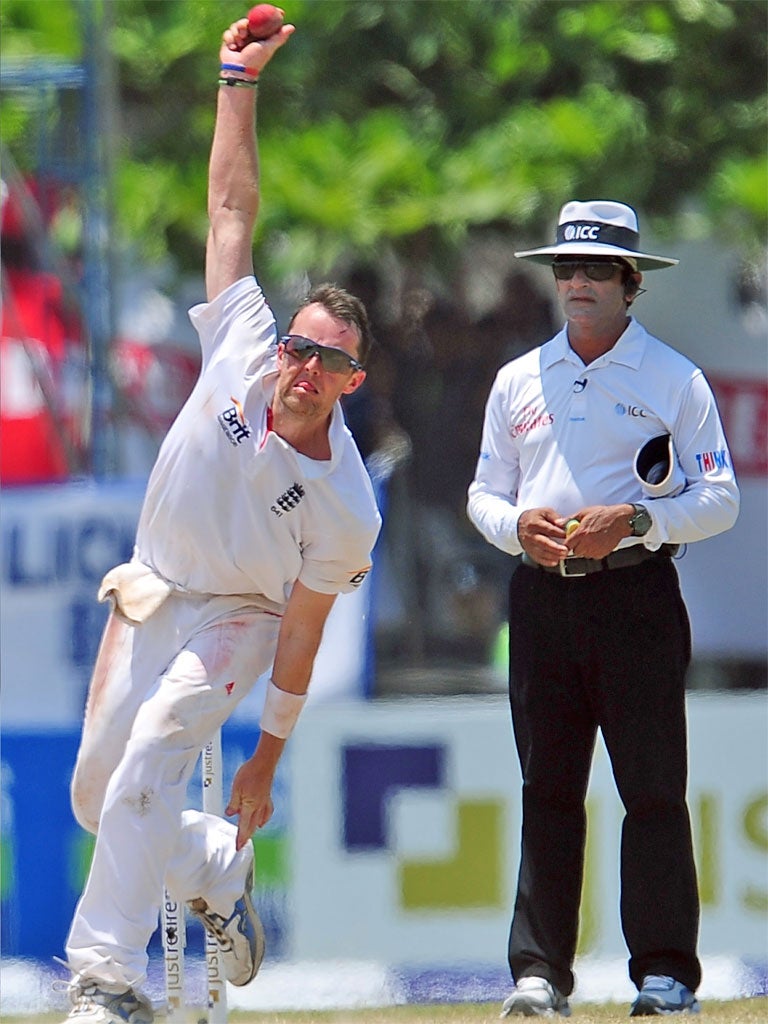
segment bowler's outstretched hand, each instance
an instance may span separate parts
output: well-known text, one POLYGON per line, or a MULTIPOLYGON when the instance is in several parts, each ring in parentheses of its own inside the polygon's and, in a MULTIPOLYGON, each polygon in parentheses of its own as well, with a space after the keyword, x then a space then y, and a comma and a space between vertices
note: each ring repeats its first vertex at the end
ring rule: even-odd
POLYGON ((223 34, 220 55, 222 64, 230 63, 233 53, 238 53, 246 67, 257 72, 261 71, 271 59, 275 52, 286 43, 295 30, 295 26, 290 24, 282 26, 277 32, 265 39, 256 40, 250 35, 248 17, 235 21, 223 34))

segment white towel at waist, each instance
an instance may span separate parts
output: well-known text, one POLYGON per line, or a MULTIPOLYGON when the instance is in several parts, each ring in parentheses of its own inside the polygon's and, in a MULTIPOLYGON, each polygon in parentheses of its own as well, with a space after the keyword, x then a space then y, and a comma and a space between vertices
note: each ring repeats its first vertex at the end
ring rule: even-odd
POLYGON ((98 593, 98 601, 110 600, 114 614, 123 621, 131 625, 139 625, 147 620, 162 604, 175 587, 154 570, 137 560, 119 565, 107 572, 102 581, 98 593))

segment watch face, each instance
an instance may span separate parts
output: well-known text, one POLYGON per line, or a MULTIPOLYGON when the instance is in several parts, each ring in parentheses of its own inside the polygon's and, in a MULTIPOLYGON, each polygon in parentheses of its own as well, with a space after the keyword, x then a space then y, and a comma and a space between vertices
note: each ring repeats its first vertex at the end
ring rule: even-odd
POLYGON ((643 536, 647 533, 651 526, 651 518, 649 513, 644 506, 637 505, 634 512, 629 521, 633 536, 643 536))

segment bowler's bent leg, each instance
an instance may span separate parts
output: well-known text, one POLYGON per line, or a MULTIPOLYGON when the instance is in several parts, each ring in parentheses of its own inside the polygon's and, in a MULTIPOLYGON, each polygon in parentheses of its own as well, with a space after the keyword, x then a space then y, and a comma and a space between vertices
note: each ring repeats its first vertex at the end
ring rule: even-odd
POLYGON ((71 785, 71 802, 74 815, 79 824, 90 833, 96 833, 109 779, 122 758, 138 710, 173 654, 165 641, 148 643, 151 634, 158 631, 128 625, 111 613, 105 627, 90 683, 79 748, 71 785))
POLYGON ((221 892, 242 888, 242 859, 234 854, 234 826, 221 830, 222 820, 206 814, 194 819, 194 828, 181 827, 187 785, 203 746, 223 724, 271 661, 279 620, 257 613, 205 628, 178 655, 161 678, 156 692, 140 707, 123 757, 107 787, 89 878, 75 914, 67 944, 68 963, 74 971, 110 984, 136 988, 144 982, 147 965, 146 947, 157 924, 161 895, 168 868, 174 890, 185 897, 197 879, 222 871, 221 892), (176 857, 189 841, 192 848, 176 857))

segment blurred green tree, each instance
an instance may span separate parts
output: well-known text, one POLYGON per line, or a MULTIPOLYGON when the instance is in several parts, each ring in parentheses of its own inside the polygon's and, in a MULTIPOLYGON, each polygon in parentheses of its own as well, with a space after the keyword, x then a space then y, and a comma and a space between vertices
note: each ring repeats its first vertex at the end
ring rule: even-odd
MULTIPOLYGON (((262 78, 259 115, 264 199, 255 245, 269 252, 271 274, 278 277, 300 270, 326 272, 346 253, 371 260, 388 248, 411 260, 449 260, 472 229, 501 228, 518 241, 551 233, 553 213, 568 197, 594 195, 623 199, 638 207, 659 237, 691 229, 716 231, 749 257, 758 258, 768 229, 768 180, 766 162, 766 3, 758 0, 293 0, 284 7, 298 31, 262 78)), ((120 92, 115 197, 119 232, 151 261, 170 253, 182 268, 200 269, 205 231, 205 179, 214 105, 217 41, 224 26, 246 10, 227 0, 61 0, 53 6, 24 0, 3 0, 0 16, 3 57, 29 58, 37 68, 47 55, 81 57, 78 15, 83 3, 97 3, 104 14, 120 92)), ((4 95, 1 107, 3 140, 23 167, 28 126, 19 99, 4 95)))

